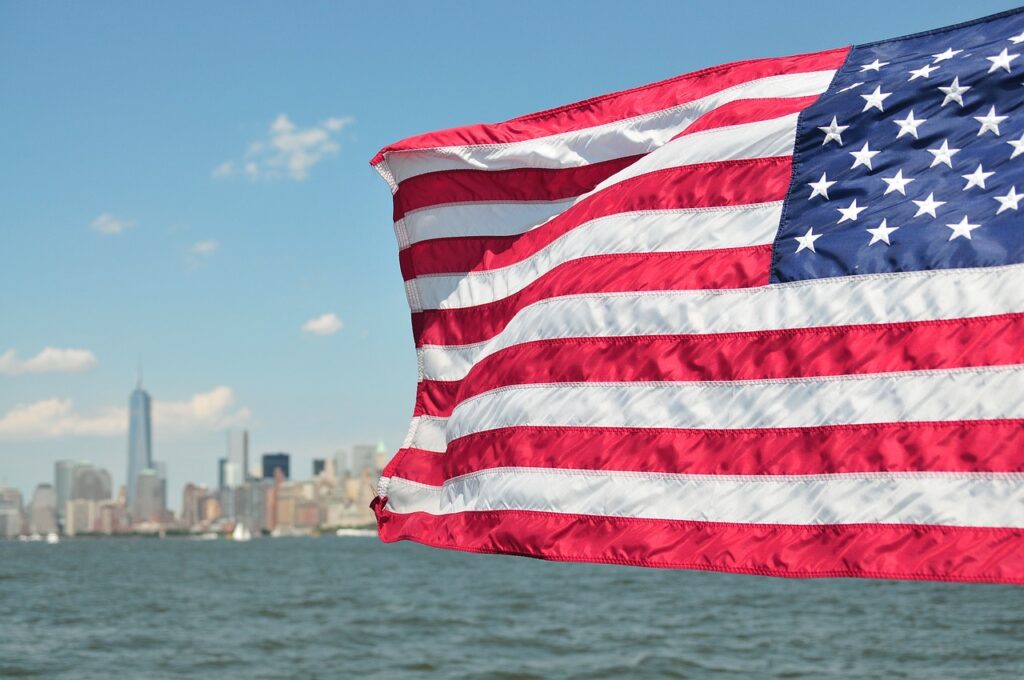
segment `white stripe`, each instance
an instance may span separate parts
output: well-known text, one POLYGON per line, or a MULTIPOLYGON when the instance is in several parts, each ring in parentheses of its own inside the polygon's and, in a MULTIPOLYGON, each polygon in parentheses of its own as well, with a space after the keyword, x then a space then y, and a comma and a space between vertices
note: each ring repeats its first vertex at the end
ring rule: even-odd
POLYGON ((729 429, 803 427, 894 422, 1024 418, 1024 365, 852 375, 759 381, 570 383, 512 385, 464 399, 454 410, 446 426, 447 441, 484 431, 517 426, 729 429))
POLYGON ((413 418, 405 441, 402 448, 413 448, 436 452, 444 452, 447 447, 445 429, 448 419, 443 417, 425 416, 418 416, 413 418))
POLYGON ((408 236, 408 244, 436 238, 476 236, 508 236, 521 234, 534 228, 573 205, 576 197, 563 200, 548 202, 472 202, 432 206, 407 213, 401 221, 408 236))
POLYGON ((549 298, 522 309, 499 335, 483 343, 461 346, 425 346, 418 349, 422 379, 457 380, 465 376, 474 363, 502 349, 530 341, 557 338, 682 334, 706 334, 792 328, 920 321, 1024 312, 1024 288, 1021 284, 1024 265, 1017 264, 1000 267, 922 271, 819 279, 744 289, 694 291, 667 291, 591 294, 549 298))
POLYGON ((656 253, 727 248, 768 244, 772 242, 781 216, 781 201, 754 205, 623 213, 598 218, 570 231, 527 259, 504 268, 464 274, 423 276, 416 279, 420 303, 424 309, 468 307, 492 302, 512 295, 563 263, 594 255, 640 253, 656 253))
POLYGON ((397 513, 423 512, 438 515, 475 511, 516 510, 604 516, 713 522, 802 525, 869 523, 1024 528, 1024 476, 1019 473, 890 473, 790 476, 738 476, 688 475, 526 468, 497 468, 449 480, 441 488, 392 477, 387 490, 389 509, 397 513))
POLYGON ((601 191, 624 181, 655 171, 704 163, 785 156, 792 156, 799 114, 790 114, 776 118, 702 131, 673 140, 604 180, 592 190, 577 197, 560 202, 471 202, 436 206, 408 213, 402 221, 410 242, 450 236, 516 235, 535 228, 547 220, 601 191))
POLYGON ((812 72, 781 75, 749 81, 674 107, 636 117, 589 128, 511 143, 447 147, 387 152, 378 169, 389 182, 400 182, 416 175, 444 170, 467 169, 497 170, 524 167, 555 168, 578 166, 649 152, 663 145, 705 113, 724 104, 740 99, 797 97, 818 94, 826 90, 834 74, 834 69, 812 72))

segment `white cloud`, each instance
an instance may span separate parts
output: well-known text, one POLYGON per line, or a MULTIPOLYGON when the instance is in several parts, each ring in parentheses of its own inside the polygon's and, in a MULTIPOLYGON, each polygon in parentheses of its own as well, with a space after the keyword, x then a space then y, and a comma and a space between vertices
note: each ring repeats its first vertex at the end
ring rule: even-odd
POLYGON ((113 235, 118 234, 134 225, 134 222, 115 217, 109 213, 104 212, 91 222, 91 227, 100 233, 107 235, 113 235))
POLYGON ((46 347, 35 356, 27 359, 19 359, 14 348, 0 354, 0 374, 45 373, 51 372, 70 373, 83 372, 93 368, 99 363, 93 351, 81 349, 46 347))
POLYGON ((165 428, 174 432, 187 432, 197 430, 213 430, 242 425, 252 416, 248 408, 235 408, 235 396, 230 387, 219 386, 210 391, 194 395, 188 401, 174 402, 155 401, 153 407, 154 428, 165 428))
MULTIPOLYGON (((28 404, 19 404, 0 417, 0 438, 13 439, 44 439, 75 436, 123 436, 127 433, 128 413, 126 407, 105 407, 92 414, 79 413, 71 399, 52 398, 28 404)), ((207 392, 197 394, 185 401, 155 401, 153 405, 154 429, 162 433, 180 434, 208 430, 216 430, 245 424, 252 417, 249 409, 235 406, 235 397, 231 388, 220 386, 207 392)))
POLYGON ((241 174, 252 180, 289 178, 296 181, 306 180, 311 168, 326 158, 337 154, 340 148, 336 138, 342 130, 355 120, 350 117, 331 117, 321 123, 305 128, 299 127, 282 112, 271 124, 266 138, 250 144, 243 158, 236 161, 226 161, 217 166, 212 173, 213 178, 225 178, 241 174))
POLYGON ((125 432, 127 424, 127 410, 123 408, 109 407, 93 415, 86 416, 76 412, 72 400, 53 398, 29 404, 18 404, 0 418, 0 437, 32 439, 61 437, 66 436, 110 436, 125 432))
POLYGON ((195 255, 208 256, 214 254, 219 248, 219 242, 215 240, 205 240, 194 243, 191 250, 195 255))
POLYGON ((225 161, 219 165, 213 170, 212 175, 215 178, 224 178, 232 176, 236 171, 236 166, 234 162, 230 161, 225 161))
POLYGON ((325 314, 307 321, 302 325, 302 331, 323 336, 332 335, 341 330, 343 325, 341 320, 333 313, 325 313, 325 314))

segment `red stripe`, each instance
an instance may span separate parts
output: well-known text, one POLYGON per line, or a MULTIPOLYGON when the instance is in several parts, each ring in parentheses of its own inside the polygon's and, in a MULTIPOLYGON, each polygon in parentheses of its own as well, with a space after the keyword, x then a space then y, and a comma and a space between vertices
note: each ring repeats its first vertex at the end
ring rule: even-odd
POLYGON ((411 211, 437 205, 482 201, 556 201, 581 195, 591 190, 601 182, 638 160, 643 155, 635 155, 587 165, 563 169, 523 168, 493 171, 477 170, 460 170, 433 172, 412 177, 401 183, 394 197, 394 221, 398 220, 411 211))
POLYGON ((495 124, 480 124, 448 129, 415 136, 385 147, 370 162, 377 166, 387 153, 451 146, 513 143, 549 135, 584 129, 667 109, 752 80, 779 75, 838 69, 846 58, 849 47, 829 51, 785 57, 753 60, 721 65, 628 90, 613 93, 495 124))
POLYGON ((772 119, 799 112, 806 108, 819 99, 820 95, 802 97, 784 98, 747 99, 733 101, 711 110, 696 120, 683 131, 677 135, 673 139, 715 128, 724 127, 772 119))
POLYGON ((577 259, 557 266, 518 292, 494 302, 473 307, 431 310, 412 314, 416 345, 460 345, 484 341, 497 335, 520 310, 543 299, 570 294, 654 290, 712 289, 750 287, 768 284, 772 245, 764 245, 744 248, 657 253, 606 254, 577 259))
POLYGON ((449 479, 481 470, 502 467, 525 467, 668 473, 748 475, 796 475, 878 472, 1024 472, 1024 420, 993 420, 987 421, 891 423, 880 424, 729 430, 610 428, 515 427, 477 433, 451 442, 445 454, 405 448, 384 474, 439 487, 449 479))
POLYGON ((448 416, 456 404, 472 396, 506 385, 561 382, 724 381, 871 373, 1024 363, 1024 313, 973 318, 872 325, 804 328, 726 334, 568 338, 537 341, 512 346, 482 359, 462 381, 424 381, 419 385, 416 414, 448 416))
POLYGON ((1009 583, 1024 583, 1024 529, 865 524, 813 526, 795 525, 758 525, 656 520, 516 511, 470 512, 440 516, 418 513, 403 515, 386 510, 376 501, 380 539, 386 542, 408 539, 436 547, 484 553, 500 553, 563 561, 612 563, 654 567, 683 568, 791 577, 863 577, 1009 583))
POLYGON ((782 200, 787 192, 791 174, 791 156, 727 161, 669 168, 644 174, 618 183, 583 200, 539 227, 520 235, 503 237, 466 237, 434 239, 413 244, 399 253, 402 271, 406 280, 422 275, 489 270, 510 265, 523 260, 571 230, 591 220, 609 215, 644 210, 714 207, 751 204, 782 200))

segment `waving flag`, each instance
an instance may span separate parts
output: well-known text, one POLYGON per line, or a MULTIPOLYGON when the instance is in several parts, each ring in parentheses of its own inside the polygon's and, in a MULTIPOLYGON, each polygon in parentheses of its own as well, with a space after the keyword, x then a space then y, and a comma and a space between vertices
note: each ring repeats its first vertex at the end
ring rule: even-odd
POLYGON ((734 63, 492 125, 476 125, 417 136, 384 148, 372 162, 393 190, 395 226, 417 347, 419 374, 414 415, 406 442, 384 472, 374 504, 383 541, 408 539, 439 547, 557 559, 793 576, 850 576, 1024 583, 1024 169, 1024 12, 1016 11, 914 36, 812 54, 734 63))

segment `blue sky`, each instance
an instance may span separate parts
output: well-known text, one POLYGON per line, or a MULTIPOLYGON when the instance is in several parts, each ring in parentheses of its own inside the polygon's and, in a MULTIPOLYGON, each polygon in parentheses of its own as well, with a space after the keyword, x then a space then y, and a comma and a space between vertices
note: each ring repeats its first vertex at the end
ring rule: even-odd
POLYGON ((4 138, 0 187, 0 481, 30 491, 36 482, 51 480, 54 460, 80 457, 104 465, 123 483, 126 443, 124 411, 141 356, 147 388, 158 403, 154 456, 168 464, 173 507, 185 481, 213 483, 229 425, 249 427, 253 454, 281 450, 293 453, 293 469, 306 475, 311 459, 364 440, 398 447, 412 407, 416 362, 391 227, 389 191, 366 163, 386 143, 427 130, 506 118, 728 61, 818 50, 925 30, 1011 8, 1011 2, 826 3, 647 3, 643 2, 387 3, 0 3, 0 125, 4 138))

